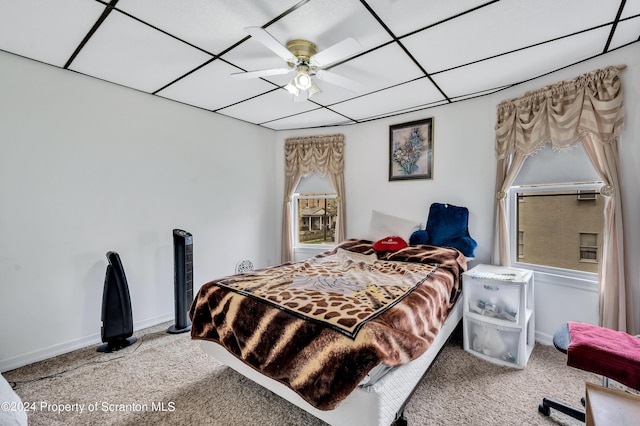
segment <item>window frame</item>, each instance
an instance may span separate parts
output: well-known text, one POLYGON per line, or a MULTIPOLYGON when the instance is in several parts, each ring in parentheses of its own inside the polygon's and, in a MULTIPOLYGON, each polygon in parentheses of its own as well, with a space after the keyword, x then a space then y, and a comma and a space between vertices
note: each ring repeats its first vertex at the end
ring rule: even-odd
POLYGON ((527 263, 518 261, 518 226, 517 228, 518 193, 532 192, 594 190, 598 191, 603 186, 603 182, 588 182, 586 183, 552 184, 530 185, 517 185, 510 187, 507 193, 507 203, 506 207, 509 231, 509 248, 513 267, 527 269, 550 276, 554 276, 558 284, 563 284, 572 285, 568 282, 583 282, 590 283, 592 287, 598 283, 598 273, 575 270, 549 266, 527 263))
POLYGON ((331 244, 324 243, 318 244, 310 244, 300 243, 299 238, 298 226, 299 222, 298 207, 299 200, 318 199, 333 199, 337 198, 337 193, 332 194, 314 195, 302 195, 296 191, 292 197, 291 210, 292 224, 290 232, 292 232, 293 250, 300 249, 324 251, 333 249, 337 243, 331 244))

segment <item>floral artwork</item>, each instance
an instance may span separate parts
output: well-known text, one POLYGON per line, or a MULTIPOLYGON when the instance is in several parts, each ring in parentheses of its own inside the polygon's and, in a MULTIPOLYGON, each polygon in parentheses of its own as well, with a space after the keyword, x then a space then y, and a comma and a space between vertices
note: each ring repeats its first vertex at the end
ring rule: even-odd
POLYGON ((390 126, 390 151, 389 180, 422 179, 432 179, 433 157, 433 118, 423 120, 390 126))

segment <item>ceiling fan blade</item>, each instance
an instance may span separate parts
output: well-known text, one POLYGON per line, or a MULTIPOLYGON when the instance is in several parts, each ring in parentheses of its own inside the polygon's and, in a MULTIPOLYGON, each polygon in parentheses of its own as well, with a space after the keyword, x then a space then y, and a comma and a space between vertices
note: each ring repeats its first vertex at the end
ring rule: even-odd
POLYGON ((286 61, 292 63, 297 63, 297 58, 283 45, 269 33, 264 29, 260 27, 246 27, 245 30, 251 37, 255 39, 271 50, 286 61))
POLYGON ((329 47, 314 55, 311 59, 311 63, 312 65, 324 67, 353 55, 362 51, 362 47, 359 42, 350 37, 329 47))
POLYGON ((346 89, 355 93, 361 92, 365 89, 364 85, 356 81, 336 74, 329 71, 323 70, 318 70, 315 75, 319 79, 335 85, 346 89))
POLYGON ((231 74, 234 79, 241 80, 250 79, 270 76, 274 75, 278 75, 287 74, 295 70, 294 69, 284 68, 278 68, 276 69, 269 69, 253 71, 233 73, 231 74))

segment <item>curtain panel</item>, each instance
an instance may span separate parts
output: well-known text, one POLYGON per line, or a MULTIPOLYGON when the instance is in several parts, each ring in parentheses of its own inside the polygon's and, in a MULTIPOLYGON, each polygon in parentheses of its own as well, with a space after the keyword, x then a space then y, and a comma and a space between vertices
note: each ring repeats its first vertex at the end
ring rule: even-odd
POLYGON ((344 179, 344 135, 340 134, 290 138, 286 139, 284 152, 285 160, 284 199, 282 231, 281 258, 284 263, 293 259, 292 208, 292 197, 302 177, 315 173, 322 176, 326 176, 336 191, 337 217, 335 232, 336 243, 344 241, 346 233, 346 212, 344 194, 345 190, 344 179))
POLYGON ((495 201, 493 263, 507 266, 511 265, 506 207, 507 192, 528 156, 536 152, 549 142, 557 150, 567 149, 578 143, 582 143, 591 162, 604 183, 601 193, 605 198, 603 239, 599 260, 600 325, 616 330, 627 331, 635 329, 632 318, 633 309, 630 289, 625 282, 621 192, 619 184, 618 137, 624 127, 623 95, 620 74, 625 65, 607 67, 534 91, 528 92, 519 98, 503 101, 497 106, 496 143, 497 170, 496 177, 496 197, 495 201))

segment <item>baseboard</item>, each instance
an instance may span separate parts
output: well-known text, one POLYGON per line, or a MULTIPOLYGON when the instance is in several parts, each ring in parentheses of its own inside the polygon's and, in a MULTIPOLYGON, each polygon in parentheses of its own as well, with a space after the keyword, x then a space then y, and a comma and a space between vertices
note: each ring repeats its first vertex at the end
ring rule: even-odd
POLYGON ((549 345, 547 346, 553 345, 553 336, 545 333, 542 333, 536 330, 535 335, 535 340, 536 342, 544 345, 549 345))
MULTIPOLYGON (((97 333, 92 335, 83 337, 54 345, 16 356, 6 359, 0 361, 0 372, 5 372, 66 353, 101 343, 101 334, 97 333)), ((136 331, 160 324, 174 319, 174 313, 171 312, 143 320, 134 322, 134 331, 136 331)))
POLYGON ((173 310, 171 313, 167 313, 154 317, 144 320, 138 321, 134 323, 134 331, 138 331, 150 327, 169 321, 176 319, 173 310))

